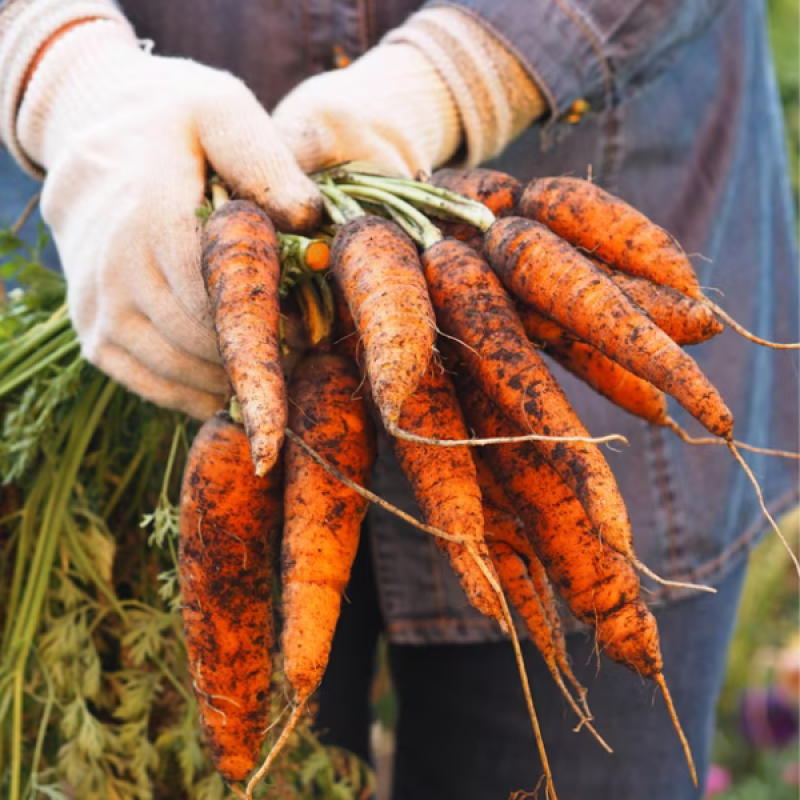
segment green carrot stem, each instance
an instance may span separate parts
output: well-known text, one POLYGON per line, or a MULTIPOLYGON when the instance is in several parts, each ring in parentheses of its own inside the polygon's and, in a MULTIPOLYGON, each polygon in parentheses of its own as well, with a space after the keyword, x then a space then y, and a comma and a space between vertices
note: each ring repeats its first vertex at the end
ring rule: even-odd
POLYGON ((397 223, 401 225, 409 236, 425 250, 443 238, 441 233, 427 217, 411 204, 395 194, 384 189, 362 185, 340 184, 338 188, 346 194, 382 204, 397 223))
POLYGON ((331 183, 321 183, 319 187, 327 213, 334 225, 343 225, 347 222, 365 215, 364 211, 357 202, 331 183))
POLYGON ((21 629, 12 637, 10 651, 13 658, 16 654, 18 666, 24 664, 40 618, 40 612, 49 580, 53 561, 66 508, 75 485, 82 460, 104 411, 117 388, 116 384, 98 375, 87 393, 79 413, 69 419, 66 424, 71 426, 71 434, 64 453, 64 459, 55 475, 55 484, 52 488, 42 517, 37 548, 28 571, 32 578, 26 588, 17 619, 21 621, 21 629))
MULTIPOLYGON (((29 380, 48 366, 56 362, 69 353, 79 347, 79 342, 75 339, 72 331, 65 331, 63 342, 59 340, 58 347, 43 358, 38 353, 31 359, 32 363, 26 362, 7 379, 0 387, 0 398, 6 395, 29 380)), ((48 346, 47 350, 52 349, 48 346)))
POLYGON ((455 192, 426 183, 398 178, 376 176, 353 172, 348 172, 345 168, 333 173, 333 177, 339 186, 346 184, 363 186, 383 190, 403 199, 435 216, 441 216, 452 220, 469 224, 485 232, 495 220, 494 214, 483 204, 465 197, 455 192))
POLYGON ((11 342, 0 348, 0 353, 5 352, 9 353, 0 361, 0 375, 6 375, 13 366, 33 352, 38 351, 44 343, 53 338, 66 327, 70 325, 66 305, 62 305, 51 315, 49 319, 34 326, 11 342))
POLYGON ((140 447, 128 465, 116 486, 113 493, 107 502, 102 514, 103 519, 108 519, 118 503, 136 471, 141 464, 146 452, 145 448, 140 447))

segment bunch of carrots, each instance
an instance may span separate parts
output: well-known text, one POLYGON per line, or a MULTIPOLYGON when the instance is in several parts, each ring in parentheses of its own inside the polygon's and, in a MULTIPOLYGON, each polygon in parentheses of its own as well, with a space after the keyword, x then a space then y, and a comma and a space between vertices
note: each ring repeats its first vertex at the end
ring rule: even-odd
MULTIPOLYGON (((667 414, 666 396, 675 397, 712 435, 697 441, 727 445, 742 465, 731 410, 685 349, 737 324, 703 295, 689 260, 673 238, 633 208, 584 179, 546 178, 522 186, 510 176, 487 170, 443 170, 422 182, 340 169, 318 176, 330 223, 312 241, 278 235, 266 215, 250 201, 229 200, 219 185, 212 186, 214 210, 204 228, 203 273, 214 314, 220 351, 231 385, 232 405, 206 422, 198 433, 185 471, 181 500, 180 572, 185 636, 201 719, 218 771, 249 799, 324 675, 341 602, 369 502, 388 504, 369 491, 377 425, 386 430, 424 518, 410 521, 435 536, 472 604, 510 634, 522 664, 508 603, 516 609, 580 724, 593 731, 586 694, 569 665, 555 596, 590 627, 605 654, 660 685, 694 777, 693 761, 664 680, 656 623, 640 595, 639 571, 661 581, 635 556, 628 516, 613 474, 597 444, 622 437, 591 437, 541 357, 542 350, 625 410, 690 439, 667 414), (271 662, 279 646, 295 709, 267 758, 257 770, 266 729, 271 662), (279 640, 273 624, 273 582, 279 582, 282 624, 279 640)), ((525 691, 550 794, 556 797, 532 702, 525 691)))

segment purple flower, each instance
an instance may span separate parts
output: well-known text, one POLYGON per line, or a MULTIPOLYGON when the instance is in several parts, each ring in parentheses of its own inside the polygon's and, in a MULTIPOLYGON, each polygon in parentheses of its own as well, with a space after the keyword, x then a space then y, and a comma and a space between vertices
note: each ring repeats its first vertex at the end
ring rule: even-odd
POLYGON ((779 748, 791 742, 798 735, 798 704, 777 687, 750 689, 743 692, 740 702, 739 715, 739 726, 742 734, 747 742, 756 747, 767 748, 779 748))

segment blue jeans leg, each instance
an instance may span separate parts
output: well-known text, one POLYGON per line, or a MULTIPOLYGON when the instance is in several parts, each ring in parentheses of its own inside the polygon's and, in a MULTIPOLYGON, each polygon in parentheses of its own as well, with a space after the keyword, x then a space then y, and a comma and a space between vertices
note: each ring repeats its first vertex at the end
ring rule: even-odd
MULTIPOLYGON (((656 686, 623 667, 604 659, 598 667, 592 639, 581 635, 569 637, 569 650, 576 675, 587 688, 596 727, 615 752, 608 755, 585 730, 573 732, 575 720, 533 646, 525 642, 524 652, 536 706, 559 800, 610 798, 617 800, 699 800, 707 771, 716 703, 722 683, 727 652, 745 571, 744 561, 726 576, 715 595, 703 594, 656 609, 664 660, 664 673, 699 770, 700 788, 692 785, 678 738, 656 686)), ((476 645, 390 646, 390 660, 400 711, 397 733, 393 800, 506 800, 514 791, 535 791, 542 773, 510 646, 502 642, 476 645)))

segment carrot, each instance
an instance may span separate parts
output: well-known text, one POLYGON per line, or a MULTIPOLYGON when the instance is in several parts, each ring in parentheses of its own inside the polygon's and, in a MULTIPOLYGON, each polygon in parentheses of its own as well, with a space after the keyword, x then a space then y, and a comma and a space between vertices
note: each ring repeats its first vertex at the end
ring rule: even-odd
POLYGON ((522 301, 548 316, 582 341, 592 345, 625 368, 672 396, 712 433, 727 440, 732 438, 733 416, 718 392, 687 353, 678 346, 626 297, 606 276, 569 244, 538 222, 518 217, 510 217, 496 221, 485 237, 485 252, 493 267, 509 290, 522 301))
POLYGON ((496 217, 502 217, 514 213, 522 193, 523 186, 517 179, 510 175, 497 170, 483 168, 461 169, 442 168, 432 174, 430 181, 433 185, 456 192, 478 202, 482 203, 492 211, 496 217))
MULTIPOLYGON (((587 436, 587 432, 533 345, 529 342, 511 301, 496 276, 483 259, 463 243, 448 238, 432 246, 423 254, 423 265, 440 327, 447 336, 461 343, 452 345, 476 382, 521 429, 554 436, 587 436)), ((540 442, 541 446, 564 479, 572 486, 605 539, 624 554, 632 553, 630 525, 626 509, 612 473, 600 450, 595 445, 579 442, 540 442)))
MULTIPOLYGON (((368 507, 368 502, 337 480, 315 462, 293 441, 287 441, 285 449, 284 531, 281 557, 283 624, 281 639, 285 675, 302 705, 322 679, 340 609, 341 598, 348 580, 358 544, 361 523, 368 507)), ((361 486, 368 484, 375 456, 374 434, 363 400, 356 396, 359 380, 355 367, 344 358, 329 353, 308 356, 296 366, 289 387, 291 430, 327 461, 361 486)))
MULTIPOLYGON (((360 346, 359 336, 351 313, 340 287, 333 281, 332 286, 332 293, 334 304, 334 323, 332 333, 332 352, 345 357, 359 365, 359 370, 361 370, 360 358, 364 351, 360 346)), ((368 380, 365 376, 364 380, 368 380)))
POLYGON ((797 459, 799 455, 795 452, 758 447, 736 440, 730 442, 717 438, 694 438, 687 434, 669 414, 663 393, 650 383, 636 376, 605 356, 597 349, 575 339, 556 323, 523 304, 518 304, 517 310, 529 339, 539 345, 545 353, 619 407, 653 424, 667 427, 689 444, 710 445, 733 445, 740 450, 745 450, 783 457, 797 459))
POLYGON ((280 361, 279 329, 280 315, 278 290, 280 275, 279 250, 276 234, 270 220, 260 208, 250 201, 237 200, 225 203, 212 214, 203 231, 202 244, 202 273, 210 299, 222 361, 241 406, 245 429, 250 442, 253 462, 259 476, 265 475, 276 462, 282 445, 287 416, 284 379, 280 361))
MULTIPOLYGON (((522 520, 527 534, 551 581, 574 615, 595 630, 597 643, 611 659, 656 682, 661 689, 684 749, 693 779, 697 780, 690 750, 676 715, 663 674, 663 666, 656 621, 640 597, 640 583, 632 564, 612 548, 594 529, 577 497, 542 456, 539 447, 529 443, 499 445, 487 450, 485 457, 522 520)), ((460 395, 469 397, 469 404, 462 402, 467 420, 483 435, 496 435, 508 427, 500 412, 476 389, 460 395)))
POLYGON ((334 239, 332 258, 332 273, 341 287, 353 317, 365 355, 366 371, 371 383, 373 396, 387 430, 396 425, 404 401, 415 389, 431 360, 435 335, 434 317, 416 249, 410 239, 393 223, 378 217, 364 216, 342 225, 334 239))
MULTIPOLYGON (((464 169, 443 168, 433 173, 430 179, 431 184, 460 194, 483 204, 492 211, 497 218, 514 213, 523 188, 521 183, 514 177, 500 171, 482 168, 464 169)), ((445 236, 452 237, 465 242, 476 251, 481 252, 483 235, 479 229, 466 223, 437 219, 436 223, 445 236)))
POLYGON ((588 181, 573 178, 557 177, 535 180, 525 188, 519 206, 521 215, 538 221, 569 242, 596 256, 616 269, 634 276, 642 276, 658 284, 670 286, 704 304, 732 329, 748 340, 775 349, 793 350, 800 348, 800 342, 778 343, 760 338, 743 327, 724 310, 704 295, 690 261, 674 237, 630 205, 588 181))
POLYGON ((647 313, 659 328, 667 334, 676 344, 684 346, 702 343, 722 332, 725 327, 708 305, 680 292, 672 287, 656 284, 646 278, 633 276, 612 270, 596 259, 590 259, 599 267, 607 272, 615 284, 626 294, 629 299, 647 313))
POLYGON ((306 264, 311 271, 318 272, 322 272, 329 267, 330 252, 328 244, 323 240, 313 240, 308 246, 305 253, 306 259, 306 264))
POLYGON ((647 381, 638 377, 604 355, 596 348, 574 339, 562 327, 525 305, 519 303, 517 310, 528 338, 537 343, 558 363, 612 402, 630 413, 656 425, 666 425, 668 421, 666 398, 660 390, 647 381))
POLYGON ((670 286, 690 296, 702 298, 698 280, 690 261, 674 237, 632 206, 589 181, 568 177, 551 177, 534 180, 525 187, 519 203, 519 214, 540 222, 566 241, 592 254, 617 269, 632 275, 645 277, 655 283, 670 286))
MULTIPOLYGON (((462 544, 437 537, 437 545, 447 557, 472 605, 484 614, 497 620, 505 628, 503 613, 496 593, 474 560, 476 556, 484 561, 490 573, 494 574, 485 540, 481 494, 471 453, 467 446, 447 447, 418 443, 393 437, 392 444, 401 467, 413 490, 415 497, 427 524, 464 539, 462 544)), ((447 376, 437 364, 426 372, 416 390, 405 402, 399 424, 400 429, 429 438, 467 439, 469 435, 460 410, 454 387, 447 376)))
POLYGON ((482 495, 487 545, 502 585, 511 603, 523 619, 531 639, 539 651, 559 687, 579 717, 585 719, 591 716, 585 703, 586 690, 574 676, 566 651, 566 643, 552 588, 541 563, 520 526, 515 510, 482 457, 473 451, 474 459, 482 495), (582 710, 576 706, 561 677, 561 672, 574 685, 584 706, 582 710))
MULTIPOLYGON (((471 542, 477 556, 482 558, 491 570, 484 541, 479 489, 475 481, 475 468, 467 447, 444 448, 392 437, 394 450, 428 524, 471 542)), ((451 382, 438 366, 433 366, 424 375, 416 390, 405 402, 398 426, 404 431, 430 438, 466 439, 468 435, 451 382)), ((503 624, 502 611, 495 592, 475 563, 473 555, 461 544, 436 537, 437 546, 448 558, 472 605, 503 624)), ((357 338, 352 320, 339 292, 335 292, 337 320, 335 351, 358 361, 357 338)), ((368 378, 359 392, 369 395, 368 378)))
POLYGON ((244 428, 221 411, 204 423, 193 442, 184 473, 180 507, 179 570, 184 634, 201 723, 217 770, 229 781, 242 780, 256 766, 267 721, 272 663, 270 651, 274 638, 271 583, 274 544, 282 513, 280 461, 263 478, 254 475, 250 461, 250 449, 244 428))

